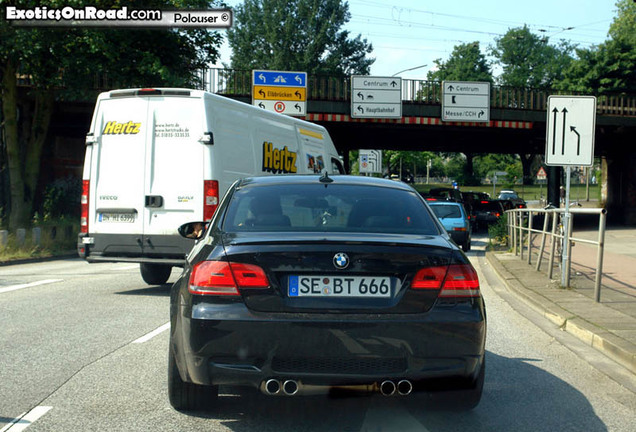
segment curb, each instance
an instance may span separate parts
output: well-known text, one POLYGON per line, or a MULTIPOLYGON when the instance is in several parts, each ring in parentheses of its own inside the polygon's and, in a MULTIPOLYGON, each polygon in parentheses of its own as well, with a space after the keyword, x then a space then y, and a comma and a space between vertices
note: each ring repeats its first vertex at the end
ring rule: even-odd
POLYGON ((627 369, 632 373, 636 375, 636 355, 634 350, 623 347, 632 344, 611 333, 606 330, 591 323, 583 318, 565 310, 550 300, 526 287, 511 273, 506 269, 496 257, 494 252, 486 252, 486 257, 490 265, 509 291, 541 315, 559 327, 627 369))
POLYGON ((16 265, 33 263, 44 262, 52 261, 60 259, 65 259, 79 257, 76 251, 69 251, 61 254, 47 257, 43 257, 23 258, 14 260, 0 261, 0 267, 12 265, 16 265))

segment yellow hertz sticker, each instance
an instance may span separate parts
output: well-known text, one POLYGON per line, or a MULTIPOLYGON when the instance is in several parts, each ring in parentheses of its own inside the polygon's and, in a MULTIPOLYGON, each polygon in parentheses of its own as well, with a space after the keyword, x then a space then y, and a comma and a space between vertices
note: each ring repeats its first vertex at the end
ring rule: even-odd
POLYGON ((102 132, 103 135, 127 134, 139 134, 140 130, 141 123, 136 123, 129 121, 126 123, 119 123, 115 121, 110 121, 106 123, 106 124, 102 132))
POLYGON ((300 134, 308 136, 319 139, 323 140, 323 136, 321 133, 310 130, 299 128, 299 130, 300 134))
POLYGON ((297 153, 288 150, 287 145, 282 149, 274 148, 273 143, 269 142, 263 142, 263 164, 262 168, 264 172, 281 173, 296 173, 297 171, 296 161, 297 157, 297 153))

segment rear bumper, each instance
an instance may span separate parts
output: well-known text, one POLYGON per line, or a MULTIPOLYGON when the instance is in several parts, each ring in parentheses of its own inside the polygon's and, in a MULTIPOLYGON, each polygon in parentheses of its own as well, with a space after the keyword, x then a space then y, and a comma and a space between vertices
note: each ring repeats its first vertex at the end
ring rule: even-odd
POLYGON ((486 329, 485 315, 481 298, 448 307, 436 307, 426 314, 397 315, 277 314, 251 313, 242 303, 222 305, 202 305, 190 310, 182 308, 173 323, 171 342, 183 380, 206 385, 240 385, 259 387, 263 381, 271 378, 299 380, 306 384, 334 386, 370 384, 387 379, 394 380, 409 379, 417 387, 426 387, 427 383, 442 380, 472 383, 480 369, 484 357, 486 329))
POLYGON ((185 257, 194 244, 193 240, 185 239, 178 235, 152 235, 130 234, 79 234, 77 248, 79 256, 90 262, 119 262, 152 263, 179 266, 183 266, 185 262, 185 257))

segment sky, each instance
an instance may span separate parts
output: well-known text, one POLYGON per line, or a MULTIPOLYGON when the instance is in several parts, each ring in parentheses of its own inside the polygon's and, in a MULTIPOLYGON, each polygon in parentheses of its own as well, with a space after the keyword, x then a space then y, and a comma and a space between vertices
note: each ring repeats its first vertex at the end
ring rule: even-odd
MULTIPOLYGON (((494 45, 496 38, 504 35, 508 29, 527 25, 533 33, 549 37, 551 45, 563 38, 583 48, 599 44, 606 40, 609 27, 616 14, 615 0, 530 0, 525 2, 505 0, 388 0, 348 0, 351 20, 345 27, 353 38, 359 34, 373 45, 373 52, 369 56, 376 59, 371 68, 371 76, 397 76, 410 79, 425 79, 428 71, 434 68, 436 59, 447 60, 455 45, 479 41, 482 53, 487 54, 488 47, 494 45), (402 72, 413 67, 417 69, 402 72)), ((221 67, 221 63, 230 63, 231 52, 226 40, 221 50, 221 58, 217 65, 221 67)), ((230 7, 242 4, 242 0, 225 0, 230 7)))

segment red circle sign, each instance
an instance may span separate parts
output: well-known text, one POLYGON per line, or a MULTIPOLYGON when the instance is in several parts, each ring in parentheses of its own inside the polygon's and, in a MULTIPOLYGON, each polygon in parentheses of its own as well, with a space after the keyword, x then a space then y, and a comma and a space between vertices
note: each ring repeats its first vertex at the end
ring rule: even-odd
POLYGON ((285 104, 282 102, 276 102, 274 106, 275 111, 279 113, 282 113, 285 109, 285 104))

